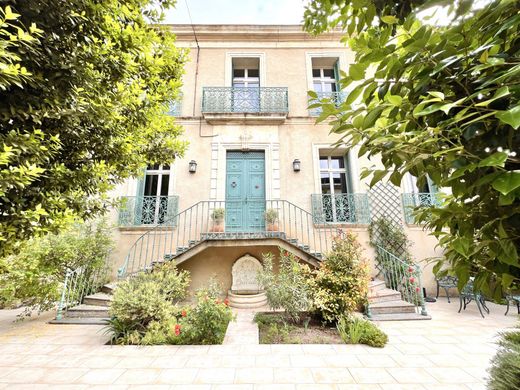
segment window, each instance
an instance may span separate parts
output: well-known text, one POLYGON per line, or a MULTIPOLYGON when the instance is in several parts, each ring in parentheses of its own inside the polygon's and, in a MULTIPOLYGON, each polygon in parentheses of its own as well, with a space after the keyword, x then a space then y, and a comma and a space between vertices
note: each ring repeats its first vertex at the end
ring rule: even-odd
POLYGON ((325 93, 336 92, 336 82, 335 73, 333 68, 320 68, 312 68, 313 80, 313 88, 315 92, 325 93))
POLYGON ((259 58, 233 58, 232 65, 232 87, 233 85, 232 97, 233 111, 238 112, 255 112, 259 110, 260 106, 260 95, 259 58))
POLYGON ((171 191, 172 183, 170 166, 155 164, 147 167, 144 178, 140 183, 138 202, 140 207, 139 224, 159 224, 164 222, 168 211, 168 202, 171 191))
POLYGON ((346 157, 342 155, 333 155, 320 153, 319 163, 321 194, 319 198, 321 199, 321 211, 326 222, 334 222, 339 223, 354 222, 355 220, 353 200, 350 193, 350 187, 346 157))

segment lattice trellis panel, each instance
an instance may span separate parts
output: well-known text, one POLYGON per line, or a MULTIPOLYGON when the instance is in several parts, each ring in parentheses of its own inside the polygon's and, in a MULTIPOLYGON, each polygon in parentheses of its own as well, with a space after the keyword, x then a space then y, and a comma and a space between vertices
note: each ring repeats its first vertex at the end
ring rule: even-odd
MULTIPOLYGON (((371 189, 368 194, 370 202, 371 212, 371 220, 376 221, 381 218, 385 218, 400 229, 402 229, 403 223, 403 217, 401 199, 399 188, 389 183, 379 183, 371 189)), ((402 245, 398 243, 387 243, 384 248, 397 256, 401 256, 404 253, 406 248, 402 245)), ((379 241, 378 237, 380 233, 375 225, 376 230, 373 233, 376 242, 379 241)))

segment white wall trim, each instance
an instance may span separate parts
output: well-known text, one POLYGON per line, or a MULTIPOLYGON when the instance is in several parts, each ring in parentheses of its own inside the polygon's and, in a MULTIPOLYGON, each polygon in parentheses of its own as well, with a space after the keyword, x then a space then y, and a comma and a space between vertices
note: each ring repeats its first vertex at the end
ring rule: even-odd
POLYGON ((242 58, 246 57, 249 58, 259 58, 259 72, 260 78, 259 83, 261 87, 268 85, 266 75, 267 75, 266 68, 265 52, 226 52, 225 65, 225 73, 224 78, 226 87, 232 87, 232 63, 233 58, 237 57, 242 58))

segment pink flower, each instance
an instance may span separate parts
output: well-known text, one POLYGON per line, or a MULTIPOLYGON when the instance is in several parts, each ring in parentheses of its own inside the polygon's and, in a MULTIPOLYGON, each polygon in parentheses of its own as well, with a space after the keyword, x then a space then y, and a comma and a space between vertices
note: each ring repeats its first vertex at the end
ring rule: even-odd
POLYGON ((414 277, 410 277, 409 280, 411 284, 412 282, 412 285, 415 281, 414 277))
POLYGON ((419 292, 420 290, 420 288, 418 287, 416 287, 416 292, 419 292))
POLYGON ((411 267, 409 267, 408 270, 409 273, 413 273, 414 271, 415 270, 411 267))

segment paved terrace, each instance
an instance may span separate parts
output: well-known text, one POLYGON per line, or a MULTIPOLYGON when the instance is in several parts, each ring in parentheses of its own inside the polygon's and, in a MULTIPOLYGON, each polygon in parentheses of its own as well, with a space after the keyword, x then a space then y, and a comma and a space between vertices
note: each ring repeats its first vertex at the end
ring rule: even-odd
POLYGON ((443 298, 438 302, 427 307, 433 317, 432 321, 387 322, 380 325, 389 334, 389 344, 382 350, 359 345, 257 345, 257 333, 250 321, 252 313, 242 312, 226 337, 226 345, 214 346, 166 346, 144 347, 103 345, 108 339, 101 326, 50 325, 45 322, 52 318, 52 313, 20 323, 11 323, 18 311, 0 311, 0 389, 135 389, 140 388, 197 390, 238 389, 257 390, 263 389, 312 390, 329 389, 360 390, 485 389, 486 366, 497 349, 494 343, 497 332, 515 325, 517 318, 513 310, 505 317, 505 307, 489 304, 492 313, 483 320, 472 303, 464 313, 458 314, 458 300, 448 304, 443 298))

